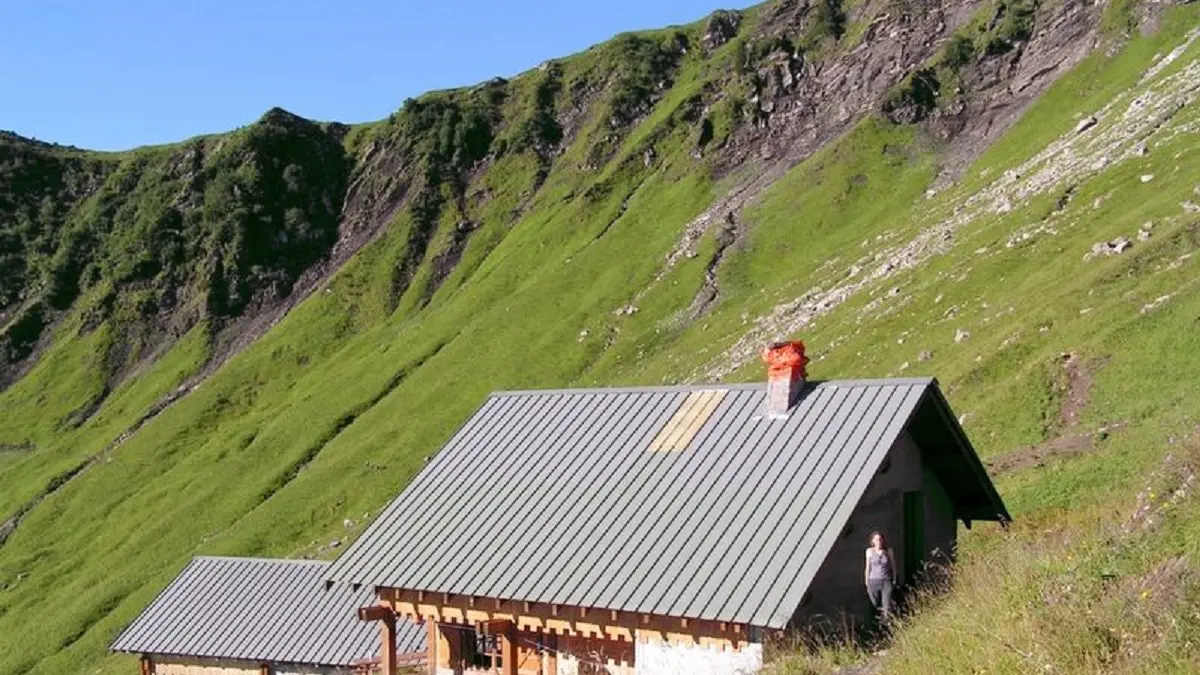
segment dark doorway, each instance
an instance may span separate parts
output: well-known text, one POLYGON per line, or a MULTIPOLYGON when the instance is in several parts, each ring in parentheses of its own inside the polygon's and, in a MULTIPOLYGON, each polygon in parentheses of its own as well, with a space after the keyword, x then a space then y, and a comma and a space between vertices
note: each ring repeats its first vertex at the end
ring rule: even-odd
POLYGON ((918 491, 903 492, 903 524, 902 561, 903 583, 912 583, 923 567, 925 550, 924 539, 924 502, 922 493, 918 491))

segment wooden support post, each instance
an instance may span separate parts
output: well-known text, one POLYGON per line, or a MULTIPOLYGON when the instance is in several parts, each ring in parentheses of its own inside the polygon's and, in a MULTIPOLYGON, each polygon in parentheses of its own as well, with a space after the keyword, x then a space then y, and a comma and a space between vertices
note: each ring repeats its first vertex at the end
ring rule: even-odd
POLYGON ((386 605, 374 605, 358 608, 358 618, 363 621, 377 621, 380 625, 381 644, 380 663, 381 675, 396 675, 396 617, 394 611, 386 605))
POLYGON ((427 636, 426 641, 427 645, 427 673, 430 675, 437 675, 439 655, 438 651, 440 635, 440 631, 437 622, 428 620, 424 623, 426 623, 427 636))
POLYGON ((501 643, 500 646, 502 662, 502 675, 517 675, 518 671, 517 666, 517 641, 516 628, 515 624, 509 623, 499 634, 501 643))
POLYGON ((546 648, 545 657, 545 673, 556 674, 558 671, 557 659, 558 651, 558 642, 557 635, 553 634, 548 634, 544 636, 543 642, 546 648))
POLYGON ((142 655, 139 661, 140 675, 152 675, 153 671, 153 663, 149 655, 142 655))
POLYGON ((397 645, 396 640, 396 626, 395 615, 389 612, 390 616, 386 620, 380 621, 381 643, 381 651, 380 655, 381 675, 397 675, 396 658, 397 645))

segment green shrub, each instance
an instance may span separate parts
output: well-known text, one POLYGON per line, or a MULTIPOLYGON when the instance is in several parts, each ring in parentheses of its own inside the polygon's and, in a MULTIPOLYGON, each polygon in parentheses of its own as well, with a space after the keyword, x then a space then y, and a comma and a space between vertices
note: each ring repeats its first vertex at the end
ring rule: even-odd
POLYGON ((648 112, 652 101, 661 85, 669 84, 669 80, 680 55, 677 45, 678 38, 676 33, 666 40, 657 40, 633 34, 627 34, 616 37, 611 47, 613 67, 616 75, 609 101, 609 118, 615 126, 625 126, 648 112))
POLYGON ((30 354, 39 339, 46 324, 43 308, 39 304, 34 304, 18 315, 0 335, 0 363, 6 362, 11 363, 23 359, 30 354))
POLYGON ((813 6, 802 43, 803 50, 807 51, 817 48, 822 41, 829 40, 837 41, 845 34, 847 19, 841 0, 817 0, 813 6))
POLYGON ((840 0, 824 0, 816 5, 813 25, 824 35, 838 40, 845 33, 846 15, 840 0))
POLYGON ((986 35, 985 44, 985 51, 991 55, 1003 54, 1013 49, 1017 44, 1027 41, 1032 35, 1037 5, 1036 0, 1001 0, 997 5, 995 17, 991 28, 986 35))
POLYGON ((528 115, 517 123, 517 129, 513 138, 514 149, 518 151, 531 149, 540 151, 559 143, 562 138, 562 129, 554 115, 555 100, 562 87, 562 68, 557 64, 549 64, 537 77, 530 102, 528 115))
POLYGON ((1138 21, 1135 9, 1139 4, 1137 0, 1113 0, 1106 4, 1100 23, 1101 32, 1106 36, 1115 37, 1129 36, 1137 27, 1138 21))
POLYGON ((975 48, 974 41, 966 35, 957 32, 950 38, 943 51, 941 62, 951 69, 956 71, 968 65, 973 59, 975 55, 975 48))
POLYGON ((745 73, 748 62, 748 56, 747 52, 749 48, 744 38, 740 37, 733 41, 733 45, 731 49, 732 55, 732 68, 734 73, 740 78, 745 73))
POLYGON ((925 119, 936 106, 941 87, 935 69, 925 68, 915 72, 907 77, 890 92, 883 105, 883 111, 894 123, 914 123, 925 119))

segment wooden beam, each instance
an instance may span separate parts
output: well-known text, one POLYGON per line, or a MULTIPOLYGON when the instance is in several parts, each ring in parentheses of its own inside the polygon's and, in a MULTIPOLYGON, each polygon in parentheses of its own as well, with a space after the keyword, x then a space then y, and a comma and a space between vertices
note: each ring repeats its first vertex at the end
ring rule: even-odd
POLYGON ((362 621, 394 621, 395 616, 393 610, 389 607, 381 605, 371 605, 373 606, 361 607, 358 610, 358 618, 362 621))
POLYGON ((488 634, 500 634, 508 630, 514 625, 512 621, 507 619, 492 619, 480 623, 488 634))
POLYGON ((150 655, 142 655, 139 661, 140 675, 152 675, 154 670, 152 661, 150 655))

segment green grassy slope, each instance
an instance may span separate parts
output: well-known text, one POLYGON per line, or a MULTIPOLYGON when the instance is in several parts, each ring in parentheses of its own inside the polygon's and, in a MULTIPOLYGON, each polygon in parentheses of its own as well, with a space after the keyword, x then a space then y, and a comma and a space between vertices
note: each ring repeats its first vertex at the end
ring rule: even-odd
MULTIPOLYGON (((864 294, 809 332, 837 341, 816 369, 937 374, 980 451, 991 461, 998 485, 1017 520, 1009 533, 985 530, 967 536, 951 591, 921 600, 918 612, 902 622, 888 655, 868 659, 870 672, 907 673, 952 672, 1196 672, 1200 621, 1194 603, 1200 592, 1194 482, 1200 456, 1200 422, 1196 415, 1200 313, 1195 255, 1200 239, 1200 147, 1195 143, 1200 111, 1191 103, 1169 109, 1169 132, 1150 136, 1144 156, 1135 150, 1140 137, 1125 139, 1126 159, 1038 193, 1008 214, 980 214, 961 227, 949 252, 878 287, 877 299, 896 287, 900 294, 880 307, 864 294), (1129 237, 1135 246, 1121 255, 1084 260, 1095 242, 1129 237), (971 336, 956 343, 959 329, 971 336)), ((1167 88, 1145 72, 1178 45, 1189 45, 1157 77, 1194 78, 1199 54, 1195 14, 1178 13, 1159 36, 1135 41, 1114 59, 1094 56, 1052 89, 1001 142, 983 156, 960 187, 936 199, 954 205, 1056 139, 1075 137, 1076 116, 1116 102, 1098 130, 1167 88)), ((777 673, 826 672, 864 655, 837 646, 815 656, 785 655, 777 673)))
MULTIPOLYGON (((385 122, 349 130, 311 129, 343 144, 344 202, 403 192, 385 227, 308 297, 206 379, 198 380, 235 311, 196 312, 154 359, 128 358, 114 370, 110 356, 138 322, 89 318, 105 297, 132 298, 138 287, 96 262, 96 279, 61 308, 34 366, 0 395, 0 520, 25 511, 0 550, 0 673, 129 672, 130 658, 104 655, 108 642, 195 553, 332 557, 404 484, 492 389, 761 377, 745 346, 792 334, 809 343, 814 377, 936 374, 983 456, 991 461, 1017 525, 1006 535, 985 526, 965 537, 960 583, 901 630, 886 672, 1029 672, 1032 666, 1062 672, 1195 666, 1179 648, 1200 636, 1188 602, 1200 590, 1190 492, 1161 507, 1186 478, 1188 439, 1196 436, 1197 248, 1200 244, 1200 110, 1194 101, 1200 41, 1187 42, 1200 16, 1195 6, 1170 9, 1157 32, 1095 53, 1059 82, 954 185, 931 196, 942 149, 922 128, 871 115, 787 173, 741 214, 733 243, 710 228, 675 265, 664 265, 686 227, 736 181, 714 149, 742 117, 729 79, 757 26, 771 26, 769 7, 745 13, 738 40, 702 50, 705 24, 621 39, 513 80, 421 99, 385 122), (1163 568, 1179 593, 1123 624, 1105 589, 1122 588, 1136 608, 1163 568), (1135 244, 1121 255, 1082 260, 1094 243, 1124 235, 1135 244), (149 409, 183 385, 195 389, 124 438, 149 409), (714 302, 696 311, 709 263, 717 259, 714 302), (1135 107, 1161 124, 1133 125, 1125 112, 1135 107), (1155 523, 1144 527, 1129 514, 1148 503, 1155 523), (1098 116, 1096 127, 1075 134, 1080 115, 1098 116), (946 634, 972 654, 951 654, 946 634), (92 415, 70 418, 96 400, 92 415), (1074 610, 1091 614, 1063 625, 1074 610)), ((852 12, 846 31, 790 28, 812 56, 852 49, 870 15, 852 12)), ((857 655, 836 649, 818 657, 786 655, 780 670, 819 671, 857 655)), ((133 158, 99 157, 98 175, 117 175, 133 158)), ((266 268, 246 266, 251 279, 276 279, 266 268)))

